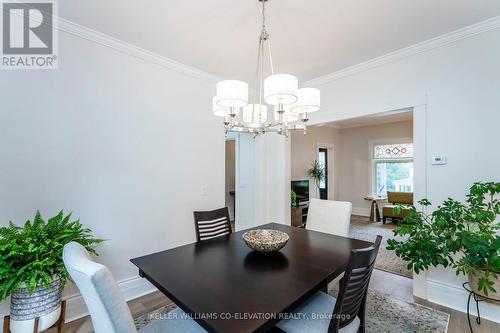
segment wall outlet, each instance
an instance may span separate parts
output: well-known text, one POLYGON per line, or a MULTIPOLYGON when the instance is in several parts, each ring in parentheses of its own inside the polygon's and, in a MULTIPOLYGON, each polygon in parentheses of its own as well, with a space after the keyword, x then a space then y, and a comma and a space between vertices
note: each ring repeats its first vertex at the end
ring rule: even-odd
POLYGON ((446 164, 446 156, 434 156, 433 155, 431 164, 434 165, 442 165, 446 164))

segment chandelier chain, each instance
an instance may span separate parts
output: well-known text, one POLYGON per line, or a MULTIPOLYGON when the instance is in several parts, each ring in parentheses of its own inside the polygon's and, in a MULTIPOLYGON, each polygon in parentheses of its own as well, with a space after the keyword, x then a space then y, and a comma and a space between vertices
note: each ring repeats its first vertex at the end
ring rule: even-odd
POLYGON ((266 1, 262 1, 262 30, 265 31, 266 31, 266 27, 265 20, 266 22, 265 9, 265 5, 266 1))
MULTIPOLYGON (((265 5, 266 1, 264 0, 262 3, 262 28, 259 40, 259 44, 257 62, 256 78, 255 87, 255 92, 257 89, 257 79, 259 83, 259 88, 258 92, 259 96, 259 104, 262 104, 263 88, 265 57, 266 50, 265 45, 267 41, 267 51, 269 54, 269 58, 270 72, 272 76, 274 73, 274 69, 271 50, 270 37, 266 25, 266 14, 265 5)), ((254 117, 255 106, 252 109, 252 117, 254 117)))
POLYGON ((271 44, 270 39, 267 40, 268 46, 269 60, 271 72, 271 75, 274 75, 274 69, 272 55, 271 48, 271 44))

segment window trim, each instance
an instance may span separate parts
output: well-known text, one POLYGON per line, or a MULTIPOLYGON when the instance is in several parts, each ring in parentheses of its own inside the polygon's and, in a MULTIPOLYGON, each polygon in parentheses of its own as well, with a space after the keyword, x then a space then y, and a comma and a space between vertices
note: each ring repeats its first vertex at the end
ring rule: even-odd
POLYGON ((376 196, 376 162, 414 162, 414 158, 386 159, 374 159, 374 146, 381 144, 393 144, 414 143, 412 137, 407 137, 405 138, 397 138, 377 139, 368 141, 368 169, 369 181, 368 188, 370 189, 371 195, 376 196))

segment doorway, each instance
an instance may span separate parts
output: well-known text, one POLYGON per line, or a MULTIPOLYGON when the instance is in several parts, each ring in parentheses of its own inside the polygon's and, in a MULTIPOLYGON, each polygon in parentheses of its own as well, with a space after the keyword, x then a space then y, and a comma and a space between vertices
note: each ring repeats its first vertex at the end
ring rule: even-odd
POLYGON ((319 193, 320 199, 324 200, 328 200, 328 152, 327 148, 319 148, 318 162, 322 169, 324 170, 325 174, 323 180, 320 181, 319 186, 319 193))
POLYGON ((228 208, 233 231, 235 227, 236 205, 236 142, 236 138, 228 136, 225 142, 225 206, 228 208))

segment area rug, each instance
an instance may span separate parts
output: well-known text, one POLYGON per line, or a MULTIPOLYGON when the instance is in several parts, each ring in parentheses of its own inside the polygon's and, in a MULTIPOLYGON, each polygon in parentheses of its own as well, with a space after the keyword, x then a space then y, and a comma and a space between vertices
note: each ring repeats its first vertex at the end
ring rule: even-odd
MULTIPOLYGON (((366 316, 366 333, 446 333, 448 325, 449 315, 445 313, 431 309, 415 303, 410 303, 372 289, 369 289, 367 301, 366 316)), ((139 329, 145 326, 152 320, 169 320, 155 318, 166 318, 165 314, 175 308, 174 304, 166 307, 146 314, 134 320, 137 328, 139 329)), ((337 293, 333 288, 329 293, 336 297, 337 293)))
POLYGON ((396 256, 395 252, 387 250, 387 238, 395 239, 400 241, 405 239, 400 237, 395 237, 392 231, 396 225, 392 223, 382 224, 382 222, 370 222, 367 217, 353 216, 351 220, 350 229, 350 237, 353 238, 365 240, 373 242, 376 238, 377 235, 381 235, 383 238, 376 261, 375 266, 378 269, 392 273, 410 278, 412 278, 412 271, 406 268, 407 263, 400 258, 396 256))
MULTIPOLYGON (((384 293, 374 289, 369 288, 367 297, 366 312, 365 321, 366 319, 366 333, 378 333, 407 332, 443 333, 447 332, 449 318, 449 314, 415 303, 406 301, 384 293)), ((338 284, 329 291, 330 295, 336 297, 338 293, 338 284)))

